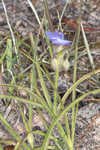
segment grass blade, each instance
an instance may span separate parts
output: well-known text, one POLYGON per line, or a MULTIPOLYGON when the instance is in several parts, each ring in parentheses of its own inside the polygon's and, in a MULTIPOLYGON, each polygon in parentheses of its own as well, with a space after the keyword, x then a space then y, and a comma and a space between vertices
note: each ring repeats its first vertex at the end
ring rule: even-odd
POLYGON ((7 50, 6 48, 7 52, 7 56, 6 54, 7 62, 7 69, 10 70, 11 70, 13 65, 12 58, 13 47, 12 46, 12 41, 13 40, 9 39, 7 41, 7 50))
MULTIPOLYGON (((53 130, 53 129, 58 122, 64 115, 67 111, 68 111, 75 105, 81 101, 83 101, 81 100, 88 96, 92 94, 95 95, 99 93, 100 93, 100 89, 96 89, 98 90, 94 90, 87 93, 83 95, 78 98, 64 109, 52 122, 50 126, 46 135, 45 134, 45 138, 42 146, 42 150, 47 150, 47 149, 49 142, 50 137, 53 130)), ((69 146, 69 150, 72 150, 72 143, 69 143, 72 141, 69 141, 68 146, 69 146)))
POLYGON ((64 95, 61 100, 61 102, 58 106, 58 111, 60 111, 64 103, 68 97, 71 92, 72 92, 73 88, 77 87, 80 83, 94 75, 100 72, 100 69, 96 70, 94 70, 94 71, 87 74, 82 77, 73 84, 67 91, 64 95))
POLYGON ((42 74, 39 63, 37 62, 36 61, 36 65, 37 71, 39 76, 42 89, 45 97, 48 105, 50 109, 51 108, 52 110, 52 105, 50 95, 48 93, 47 89, 45 85, 45 82, 44 82, 42 74))
MULTIPOLYGON (((21 140, 21 139, 14 131, 8 123, 0 113, 0 119, 4 125, 4 126, 15 139, 20 142, 21 140)), ((28 146, 27 147, 27 143, 26 145, 23 141, 22 144, 22 145, 28 149, 26 150, 30 150, 28 146)))
POLYGON ((86 47, 87 52, 89 59, 92 69, 96 68, 95 67, 94 63, 93 58, 90 51, 88 42, 86 37, 82 23, 81 22, 81 27, 84 40, 84 43, 86 47))

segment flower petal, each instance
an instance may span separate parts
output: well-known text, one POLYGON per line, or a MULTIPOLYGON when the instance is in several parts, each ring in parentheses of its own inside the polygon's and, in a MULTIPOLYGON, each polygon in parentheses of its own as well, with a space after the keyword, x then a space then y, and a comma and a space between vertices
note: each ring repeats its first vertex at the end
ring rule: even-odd
POLYGON ((52 44, 60 45, 64 45, 62 46, 67 45, 72 43, 72 41, 64 40, 64 36, 63 32, 53 32, 47 31, 45 32, 49 39, 50 41, 51 39, 52 44))
POLYGON ((62 39, 64 38, 64 34, 61 32, 51 32, 47 31, 45 32, 48 37, 50 40, 59 38, 62 39))
POLYGON ((72 41, 65 40, 57 39, 55 40, 51 40, 52 44, 60 45, 64 45, 62 46, 67 45, 68 45, 72 43, 72 41))

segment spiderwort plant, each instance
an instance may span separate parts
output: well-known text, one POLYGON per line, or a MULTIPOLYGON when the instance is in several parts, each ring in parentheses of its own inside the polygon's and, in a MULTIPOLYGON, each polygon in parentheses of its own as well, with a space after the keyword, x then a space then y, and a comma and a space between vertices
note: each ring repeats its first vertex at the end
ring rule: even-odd
POLYGON ((55 83, 54 98, 54 104, 53 106, 55 114, 57 113, 57 102, 58 104, 57 100, 57 96, 58 80, 59 72, 63 71, 67 72, 65 71, 68 71, 70 65, 67 56, 65 60, 64 58, 65 54, 66 54, 65 50, 62 50, 65 48, 63 47, 70 44, 73 42, 64 39, 64 35, 63 32, 53 32, 47 31, 45 32, 51 42, 53 46, 54 54, 53 58, 51 58, 51 65, 52 69, 56 72, 55 75, 56 75, 55 78, 55 83))
POLYGON ((68 58, 64 59, 65 54, 66 52, 65 51, 59 55, 60 54, 58 53, 60 52, 65 48, 63 47, 72 43, 72 41, 65 40, 64 37, 64 33, 62 32, 53 32, 47 31, 45 32, 49 39, 53 45, 55 53, 58 54, 57 56, 56 54, 56 58, 54 55, 54 57, 51 61, 51 65, 54 71, 58 68, 60 72, 63 71, 67 71, 69 69, 69 65, 68 58), (57 47, 54 47, 55 46, 57 47))

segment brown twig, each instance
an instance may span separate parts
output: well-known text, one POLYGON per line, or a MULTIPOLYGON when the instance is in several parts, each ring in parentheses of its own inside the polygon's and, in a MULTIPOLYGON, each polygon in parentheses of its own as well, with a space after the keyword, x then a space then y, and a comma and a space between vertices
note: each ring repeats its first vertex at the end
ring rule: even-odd
POLYGON ((49 24, 50 30, 53 31, 53 26, 50 14, 49 12, 47 0, 44 0, 44 4, 46 16, 49 24))

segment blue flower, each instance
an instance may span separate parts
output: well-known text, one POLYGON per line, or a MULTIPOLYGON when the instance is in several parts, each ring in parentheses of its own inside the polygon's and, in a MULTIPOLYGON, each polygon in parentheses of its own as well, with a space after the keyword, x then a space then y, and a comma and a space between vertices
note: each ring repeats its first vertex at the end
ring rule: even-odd
POLYGON ((47 31, 45 32, 49 39, 52 43, 53 44, 60 45, 64 46, 65 45, 71 44, 72 42, 73 41, 64 40, 64 36, 63 32, 51 32, 47 31))

